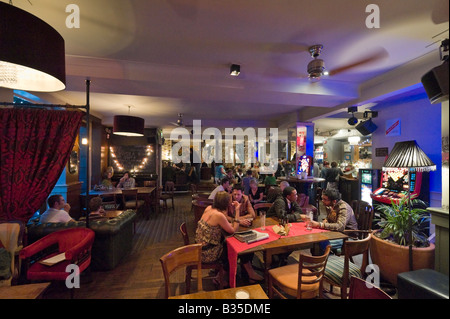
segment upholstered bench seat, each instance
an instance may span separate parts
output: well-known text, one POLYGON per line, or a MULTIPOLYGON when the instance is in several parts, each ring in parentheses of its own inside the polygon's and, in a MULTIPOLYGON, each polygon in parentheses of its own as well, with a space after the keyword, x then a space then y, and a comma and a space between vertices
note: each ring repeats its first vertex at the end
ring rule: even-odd
MULTIPOLYGON (((340 286, 342 282, 344 267, 344 262, 345 258, 336 256, 329 256, 324 274, 324 277, 329 281, 335 283, 335 285, 340 286)), ((349 262, 349 281, 352 275, 359 278, 363 278, 359 267, 353 263, 349 262)))

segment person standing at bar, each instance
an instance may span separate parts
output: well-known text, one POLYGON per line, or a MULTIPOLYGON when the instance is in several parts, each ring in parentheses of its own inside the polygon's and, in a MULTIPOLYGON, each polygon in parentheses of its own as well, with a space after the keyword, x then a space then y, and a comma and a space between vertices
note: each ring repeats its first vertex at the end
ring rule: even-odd
POLYGON ((339 177, 344 175, 340 168, 337 167, 337 163, 333 161, 331 164, 331 168, 327 170, 325 174, 325 178, 327 183, 327 189, 333 188, 334 189, 339 190, 339 177))

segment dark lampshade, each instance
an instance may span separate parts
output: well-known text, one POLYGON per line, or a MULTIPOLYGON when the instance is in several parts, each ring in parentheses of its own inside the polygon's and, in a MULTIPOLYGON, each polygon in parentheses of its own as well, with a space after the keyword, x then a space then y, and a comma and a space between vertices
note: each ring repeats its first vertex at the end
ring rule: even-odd
POLYGON ((383 168, 409 168, 418 171, 432 171, 436 170, 436 166, 423 151, 416 142, 415 139, 411 141, 397 142, 391 152, 383 166, 383 168))
POLYGON ((15 89, 34 91, 47 92, 59 91, 65 89, 65 47, 64 40, 60 34, 53 28, 45 22, 31 14, 10 4, 0 2, 0 87, 15 89))
POLYGON ((118 115, 114 117, 113 134, 127 136, 144 136, 144 130, 145 122, 143 118, 125 115, 118 115))

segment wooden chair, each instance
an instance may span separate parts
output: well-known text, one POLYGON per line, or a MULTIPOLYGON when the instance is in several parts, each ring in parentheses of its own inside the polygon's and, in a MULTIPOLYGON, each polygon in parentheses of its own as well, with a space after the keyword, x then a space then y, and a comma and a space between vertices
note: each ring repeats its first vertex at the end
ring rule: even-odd
MULTIPOLYGON (((224 272, 222 263, 202 263, 201 268, 204 269, 210 270, 214 270, 215 274, 224 272)), ((195 268, 195 266, 189 266, 187 267, 186 268, 186 294, 190 293, 190 285, 192 276, 192 272, 195 268)), ((184 243, 184 245, 190 245, 190 241, 185 222, 183 222, 180 226, 180 231, 182 235, 184 243)), ((223 281, 222 280, 222 276, 219 276, 219 289, 223 289, 224 285, 223 281)))
POLYGON ((274 292, 282 298, 287 299, 279 289, 280 289, 286 294, 299 299, 311 299, 316 297, 323 298, 323 281, 322 281, 331 246, 327 246, 325 254, 321 256, 312 256, 303 254, 300 254, 299 264, 293 264, 268 270, 268 288, 269 298, 272 299, 274 295, 274 292))
POLYGON ((206 200, 192 200, 192 204, 194 212, 194 222, 196 226, 198 222, 203 214, 203 213, 207 207, 213 204, 213 201, 208 199, 204 199, 206 200))
POLYGON ((145 200, 139 200, 138 197, 138 191, 135 187, 134 189, 123 189, 122 191, 122 195, 123 205, 125 210, 130 209, 134 209, 137 211, 139 208, 145 204, 145 200))
POLYGON ((7 253, 9 253, 11 262, 9 270, 10 270, 10 277, 0 280, 0 286, 11 286, 11 283, 19 278, 19 273, 20 269, 19 264, 16 260, 15 256, 18 251, 22 248, 21 237, 21 224, 13 222, 6 222, 0 224, 0 241, 5 249, 7 253))
MULTIPOLYGON (((203 290, 202 283, 201 260, 202 244, 192 244, 190 245, 186 245, 175 249, 167 253, 163 256, 160 259, 163 271, 165 284, 165 296, 166 300, 171 295, 170 282, 170 275, 176 270, 182 267, 195 266, 198 274, 197 279, 197 290, 199 291, 203 290)), ((185 279, 190 281, 190 279, 185 279)))
POLYGON ((172 209, 174 209, 174 192, 175 186, 174 182, 168 181, 166 181, 164 188, 164 192, 161 192, 161 194, 159 198, 163 201, 163 206, 164 210, 167 210, 168 208, 167 201, 171 199, 172 203, 172 209))
POLYGON ((340 291, 341 299, 347 299, 347 290, 349 287, 350 281, 350 277, 353 276, 360 278, 364 278, 365 269, 368 264, 368 256, 371 233, 366 238, 359 240, 347 240, 344 244, 344 257, 330 256, 324 275, 324 280, 330 284, 330 292, 332 292, 334 286, 340 287, 340 291), (353 257, 362 254, 362 260, 360 268, 354 261, 353 257))
POLYGON ((373 207, 367 202, 363 201, 354 200, 351 204, 353 211, 354 211, 358 226, 358 233, 351 230, 345 230, 344 232, 350 236, 359 239, 365 238, 368 234, 372 233, 372 225, 373 221, 374 213, 373 207))
POLYGON ((358 277, 352 276, 350 280, 349 299, 393 299, 388 294, 379 288, 368 282, 358 277))
POLYGON ((117 210, 117 203, 116 196, 117 195, 114 194, 110 195, 102 196, 102 205, 105 211, 106 210, 117 210))

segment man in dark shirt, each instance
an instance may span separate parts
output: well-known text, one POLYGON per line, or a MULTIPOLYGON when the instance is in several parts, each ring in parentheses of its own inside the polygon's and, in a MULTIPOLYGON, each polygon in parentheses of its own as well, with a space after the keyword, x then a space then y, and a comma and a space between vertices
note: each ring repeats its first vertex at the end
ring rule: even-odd
POLYGON ((338 176, 342 176, 343 174, 340 168, 337 167, 337 163, 336 162, 332 162, 331 164, 331 168, 326 170, 325 177, 327 184, 327 189, 332 188, 338 190, 339 190, 339 183, 338 176))
POLYGON ((297 202, 297 190, 293 187, 288 187, 284 188, 282 197, 278 197, 268 211, 267 214, 268 217, 275 216, 280 220, 288 220, 288 222, 295 222, 302 221, 305 217, 300 207, 297 202))

